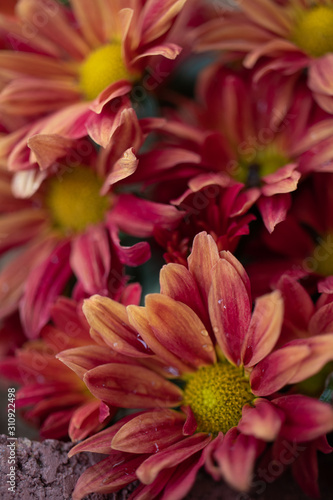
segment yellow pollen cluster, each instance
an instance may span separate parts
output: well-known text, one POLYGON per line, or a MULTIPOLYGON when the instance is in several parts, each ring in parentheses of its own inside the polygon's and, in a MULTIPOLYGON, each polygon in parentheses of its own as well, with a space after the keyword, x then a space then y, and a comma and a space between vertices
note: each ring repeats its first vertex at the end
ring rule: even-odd
POLYGON ((102 186, 102 182, 93 171, 85 167, 77 167, 61 176, 50 179, 48 182, 45 201, 46 205, 49 210, 55 227, 59 228, 66 233, 75 233, 83 231, 88 225, 95 224, 103 220, 105 212, 109 208, 110 202, 109 197, 104 196, 100 196, 99 192, 102 186))
POLYGON ((190 406, 197 420, 199 432, 207 432, 216 435, 220 431, 225 433, 232 427, 237 425, 241 417, 243 405, 250 402, 255 398, 251 392, 249 382, 243 375, 241 369, 225 362, 213 365, 199 368, 197 372, 188 376, 184 392, 184 399, 183 404, 190 406))
POLYGON ((307 11, 303 11, 292 33, 292 41, 309 55, 316 57, 320 57, 330 52, 333 52, 333 8, 328 6, 320 5, 322 6, 316 6, 307 11))
POLYGON ((117 42, 114 42, 97 49, 90 54, 81 65, 79 72, 79 84, 82 92, 87 100, 94 100, 106 87, 115 82, 122 79, 130 79, 131 77, 124 64, 121 51, 121 43, 117 42))

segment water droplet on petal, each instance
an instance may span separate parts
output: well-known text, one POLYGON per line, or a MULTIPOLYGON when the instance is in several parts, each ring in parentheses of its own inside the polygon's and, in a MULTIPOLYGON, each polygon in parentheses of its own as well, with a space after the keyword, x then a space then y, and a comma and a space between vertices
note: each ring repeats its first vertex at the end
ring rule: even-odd
POLYGON ((210 352, 214 350, 214 348, 212 344, 205 344, 201 346, 207 351, 210 352))
POLYGON ((176 377, 180 375, 180 374, 179 370, 175 368, 170 366, 171 367, 165 367, 165 371, 170 374, 176 376, 176 377))
POLYGON ((200 333, 204 336, 208 336, 209 335, 207 330, 203 329, 203 331, 202 329, 200 333))
POLYGON ((155 453, 157 453, 159 451, 159 447, 157 443, 154 443, 155 449, 156 449, 155 453))

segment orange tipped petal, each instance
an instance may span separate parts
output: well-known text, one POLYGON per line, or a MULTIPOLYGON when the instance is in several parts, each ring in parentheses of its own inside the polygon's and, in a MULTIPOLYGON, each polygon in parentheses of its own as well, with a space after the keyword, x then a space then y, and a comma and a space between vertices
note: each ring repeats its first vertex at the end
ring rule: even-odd
POLYGON ((127 315, 125 306, 107 297, 95 295, 85 301, 83 305, 83 310, 92 330, 98 334, 104 341, 108 345, 118 352, 125 355, 135 357, 139 356, 144 357, 151 354, 146 346, 138 340, 137 334, 130 324, 127 315))
POLYGON ((250 380, 252 392, 258 396, 266 396, 277 391, 289 383, 298 372, 303 361, 311 354, 311 348, 307 345, 290 345, 274 352, 268 356, 256 365, 251 374, 250 380))
POLYGON ((182 391, 176 385, 169 382, 160 376, 143 367, 114 363, 99 366, 89 371, 85 374, 84 380, 91 393, 96 397, 112 405, 127 408, 137 408, 174 407, 179 406, 182 399, 182 391))
POLYGON ((215 266, 211 275, 211 289, 209 295, 209 311, 212 325, 218 343, 226 357, 233 363, 237 365, 241 364, 241 353, 243 346, 245 336, 249 327, 251 316, 251 303, 243 281, 235 268, 227 260, 220 260, 215 266))
POLYGON ((156 411, 143 413, 121 427, 121 428, 114 437, 111 444, 113 449, 126 452, 142 454, 143 453, 155 453, 184 438, 182 431, 185 419, 185 414, 171 410, 154 410, 156 411))
POLYGON ((151 484, 163 469, 172 467, 179 464, 208 445, 212 438, 211 436, 204 433, 198 433, 192 436, 187 437, 181 441, 174 444, 147 459, 137 470, 137 476, 143 484, 151 484))
POLYGON ((197 315, 185 304, 178 302, 171 298, 160 294, 151 294, 146 297, 146 305, 148 322, 153 330, 156 337, 161 344, 180 359, 183 360, 191 366, 196 367, 214 363, 216 360, 216 356, 213 344, 204 325, 197 315))

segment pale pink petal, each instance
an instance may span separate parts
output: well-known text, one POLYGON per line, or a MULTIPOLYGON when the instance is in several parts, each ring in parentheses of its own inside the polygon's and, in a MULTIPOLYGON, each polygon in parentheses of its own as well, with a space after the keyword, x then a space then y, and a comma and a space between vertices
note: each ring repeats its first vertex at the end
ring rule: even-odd
POLYGON ((309 322, 308 326, 308 330, 311 335, 317 335, 325 333, 333 333, 333 301, 323 306, 317 311, 315 312, 309 322))
POLYGON ((141 32, 140 41, 141 45, 148 44, 162 36, 172 25, 176 17, 180 12, 187 0, 148 0, 145 4, 142 13, 142 23, 139 27, 141 32))
POLYGON ((98 0, 95 1, 93 8, 90 0, 71 0, 71 5, 80 29, 89 45, 93 48, 97 48, 104 44, 102 25, 103 27, 103 17, 104 11, 102 3, 98 0))
POLYGON ((135 64, 143 58, 153 56, 160 55, 168 59, 175 59, 180 53, 182 49, 180 46, 172 43, 164 43, 164 44, 153 46, 143 52, 132 60, 132 64, 135 64))
POLYGON ((71 151, 70 150, 73 145, 73 140, 56 134, 36 134, 29 138, 27 142, 28 147, 30 148, 33 154, 33 160, 37 162, 42 171, 52 166, 57 158, 61 158, 71 151))

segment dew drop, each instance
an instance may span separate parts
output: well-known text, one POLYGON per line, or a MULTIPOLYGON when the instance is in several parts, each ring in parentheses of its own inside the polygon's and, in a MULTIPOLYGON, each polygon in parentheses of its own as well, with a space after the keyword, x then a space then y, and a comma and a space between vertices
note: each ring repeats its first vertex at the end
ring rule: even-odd
POLYGON ((155 449, 156 449, 155 453, 158 453, 156 452, 160 451, 159 447, 157 443, 154 443, 155 449))
POLYGON ((205 344, 201 346, 207 351, 210 352, 214 350, 214 348, 212 344, 205 344))
POLYGON ((223 299, 219 299, 218 302, 219 306, 223 301, 223 299))
POLYGON ((203 329, 203 331, 202 329, 200 333, 204 336, 208 336, 209 335, 207 330, 203 329))
POLYGON ((180 374, 179 370, 171 366, 169 367, 165 367, 165 371, 170 374, 175 376, 179 376, 180 374))
POLYGON ((146 343, 142 338, 140 335, 141 334, 137 334, 137 340, 142 344, 145 349, 148 349, 148 345, 146 343))

